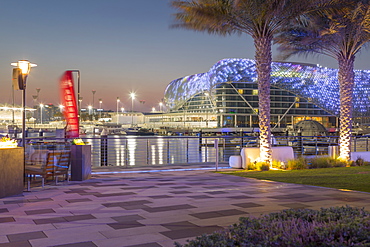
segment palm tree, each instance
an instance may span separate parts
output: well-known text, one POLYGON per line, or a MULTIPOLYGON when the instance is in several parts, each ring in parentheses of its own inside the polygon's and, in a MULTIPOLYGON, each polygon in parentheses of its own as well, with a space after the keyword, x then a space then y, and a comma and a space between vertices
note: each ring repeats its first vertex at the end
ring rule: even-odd
POLYGON ((260 161, 272 164, 271 134, 270 123, 270 79, 272 58, 271 53, 272 41, 275 34, 279 28, 285 25, 293 18, 322 4, 326 0, 223 0, 172 0, 171 5, 179 11, 174 15, 177 22, 173 25, 175 27, 221 35, 240 34, 244 33, 250 35, 254 39, 256 68, 259 95, 259 117, 260 139, 260 161))
POLYGON ((346 1, 345 6, 338 6, 307 16, 301 22, 288 26, 281 30, 280 34, 276 36, 276 42, 280 44, 279 49, 284 57, 288 57, 294 54, 307 54, 314 53, 323 54, 332 57, 337 60, 339 65, 338 76, 340 95, 340 158, 346 161, 350 160, 351 145, 353 96, 354 78, 354 64, 356 55, 367 43, 370 39, 370 4, 368 0, 353 0, 350 2, 346 1))

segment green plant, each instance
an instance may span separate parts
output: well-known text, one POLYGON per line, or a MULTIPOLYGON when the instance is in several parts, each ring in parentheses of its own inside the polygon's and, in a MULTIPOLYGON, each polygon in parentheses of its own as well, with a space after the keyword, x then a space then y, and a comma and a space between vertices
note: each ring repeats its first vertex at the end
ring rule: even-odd
POLYGON ((291 170, 298 170, 307 169, 308 165, 308 160, 303 157, 299 157, 299 158, 292 160, 288 160, 287 166, 286 169, 291 170))
POLYGON ((317 157, 310 159, 310 168, 329 168, 334 167, 335 159, 334 159, 330 157, 317 157))
MULTIPOLYGON (((370 246, 370 213, 362 209, 347 206, 341 207, 323 208, 319 210, 302 209, 290 209, 279 212, 261 216, 257 218, 247 217, 240 218, 239 222, 231 226, 226 230, 207 235, 203 235, 187 242, 184 246, 189 247, 241 246, 301 246, 305 247, 312 246, 370 246)), ((178 247, 183 245, 176 243, 178 247)))
POLYGON ((365 164, 365 160, 363 158, 359 157, 355 160, 354 165, 359 166, 364 166, 365 164))

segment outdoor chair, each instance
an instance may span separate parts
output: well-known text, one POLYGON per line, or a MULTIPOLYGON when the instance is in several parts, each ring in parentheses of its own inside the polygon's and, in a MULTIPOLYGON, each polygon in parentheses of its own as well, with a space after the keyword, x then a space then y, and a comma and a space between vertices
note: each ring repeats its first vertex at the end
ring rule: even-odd
POLYGON ((27 188, 29 192, 30 190, 30 185, 32 176, 34 176, 38 175, 42 177, 42 187, 44 187, 45 183, 45 179, 52 177, 54 180, 55 172, 55 167, 59 162, 63 151, 59 151, 55 150, 56 151, 49 151, 47 154, 46 158, 41 164, 41 166, 37 165, 39 164, 38 162, 32 163, 28 163, 25 168, 25 173, 29 179, 28 180, 27 188))
POLYGON ((54 172, 55 179, 56 185, 58 182, 58 177, 60 176, 64 176, 64 180, 67 180, 67 184, 69 181, 69 176, 70 160, 71 154, 70 150, 62 150, 61 153, 61 155, 59 159, 59 162, 56 164, 54 172))

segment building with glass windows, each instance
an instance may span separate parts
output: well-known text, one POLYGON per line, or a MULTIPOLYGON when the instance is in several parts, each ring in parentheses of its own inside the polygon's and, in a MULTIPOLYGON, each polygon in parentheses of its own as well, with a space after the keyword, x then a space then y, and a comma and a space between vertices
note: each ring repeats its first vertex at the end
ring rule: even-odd
MULTIPOLYGON (((181 122, 195 126, 197 122, 202 122, 197 126, 206 127, 258 127, 258 98, 257 75, 255 69, 255 61, 247 59, 223 59, 215 64, 208 72, 184 77, 172 81, 165 90, 165 101, 169 112, 160 118, 162 122, 181 122), (212 122, 214 126, 207 126, 212 122)), ((339 86, 337 78, 338 70, 310 64, 273 62, 272 66, 271 87, 271 127, 280 129, 295 125, 299 121, 307 119, 315 120, 321 123, 327 128, 338 128, 339 104, 339 86)), ((355 71, 354 104, 353 114, 355 122, 363 124, 370 122, 370 104, 369 100, 370 86, 370 71, 355 71)))

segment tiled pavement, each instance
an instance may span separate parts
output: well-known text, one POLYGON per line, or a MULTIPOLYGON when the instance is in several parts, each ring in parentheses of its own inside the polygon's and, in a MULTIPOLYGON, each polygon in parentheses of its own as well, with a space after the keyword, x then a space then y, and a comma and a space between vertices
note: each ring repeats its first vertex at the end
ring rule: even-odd
POLYGON ((26 192, 22 195, 0 199, 0 247, 5 246, 71 246, 86 247, 95 246, 120 247, 141 247, 174 246, 175 241, 185 243, 186 239, 221 229, 237 222, 240 216, 255 216, 290 208, 307 208, 316 209, 333 206, 348 205, 370 209, 370 194, 357 192, 256 180, 218 174, 205 170, 169 171, 131 173, 95 174, 92 179, 81 182, 62 183, 57 186, 49 185, 44 188, 32 188, 32 192, 26 192))

